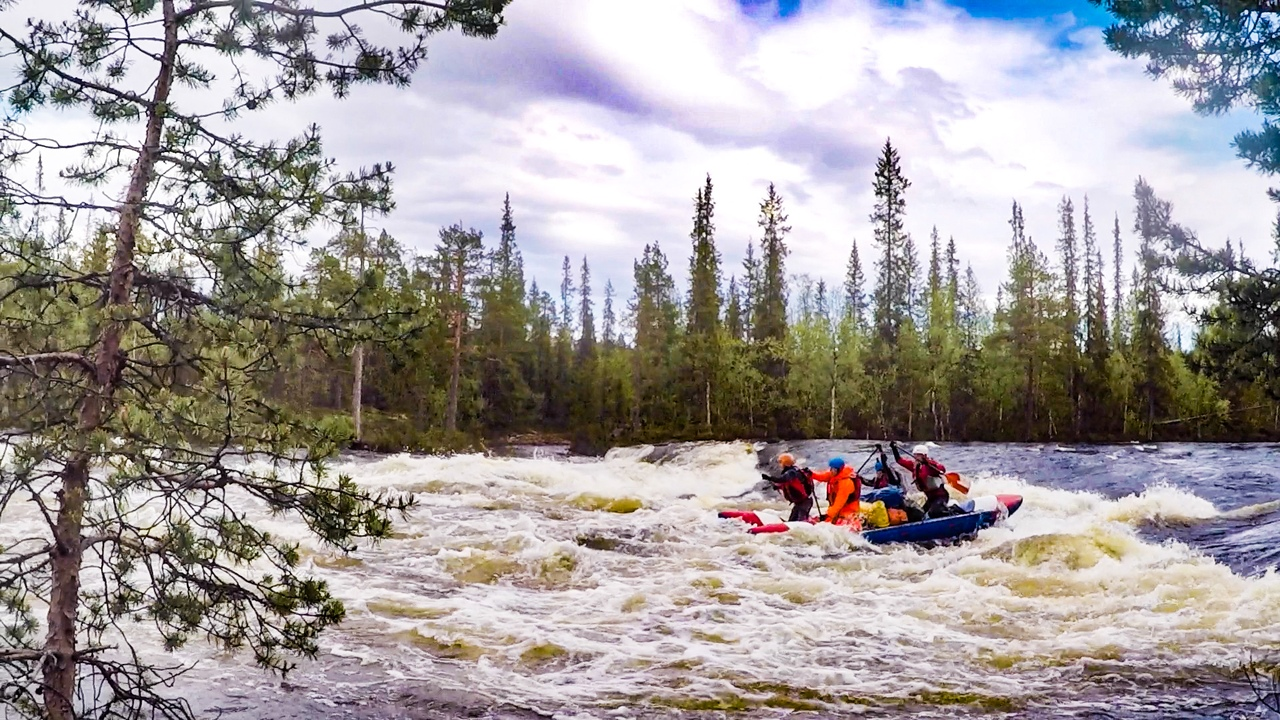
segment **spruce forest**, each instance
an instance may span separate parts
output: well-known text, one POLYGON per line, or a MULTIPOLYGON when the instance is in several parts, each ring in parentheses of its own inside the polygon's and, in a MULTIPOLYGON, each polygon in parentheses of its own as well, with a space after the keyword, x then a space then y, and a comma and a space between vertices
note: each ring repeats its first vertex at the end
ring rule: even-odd
MULTIPOLYGON (((302 277, 287 278, 285 303, 349 317, 365 331, 343 335, 301 334, 279 362, 268 395, 298 410, 344 423, 360 445, 387 451, 461 449, 484 442, 561 437, 588 453, 626 442, 727 438, 905 437, 955 441, 1060 441, 1259 439, 1278 436, 1275 387, 1237 351, 1216 352, 1229 300, 1212 303, 1200 319, 1207 327, 1187 351, 1169 328, 1179 273, 1161 249, 1184 230, 1171 222, 1172 208, 1140 177, 1134 185, 1133 208, 1103 216, 1085 198, 1061 198, 1057 237, 1045 242, 1026 235, 1021 206, 1013 201, 1009 216, 1008 272, 991 307, 956 241, 936 228, 922 241, 907 231, 911 185, 895 148, 886 140, 874 177, 873 237, 842 252, 847 271, 842 285, 830 286, 787 264, 788 213, 785 198, 770 184, 759 205, 758 234, 740 267, 726 267, 717 244, 713 178, 694 192, 689 239, 651 238, 633 264, 633 296, 616 295, 611 279, 593 277, 589 257, 563 259, 563 274, 551 288, 525 275, 518 240, 518 203, 504 199, 497 240, 460 224, 443 227, 431 253, 413 256, 399 239, 372 229, 364 214, 349 216, 346 229, 313 251, 302 277), (676 287, 670 265, 688 251, 689 287, 676 287), (1121 253, 1127 232, 1140 243, 1135 257, 1121 253), (603 281, 603 305, 595 307, 595 287, 603 281)), ((253 257, 230 258, 226 272, 285 277, 281 248, 266 242, 253 257)), ((64 242, 61 262, 92 272, 105 270, 107 233, 88 244, 64 242)), ((1226 248, 1231 269, 1201 293, 1224 293, 1251 264, 1226 248)), ((55 238, 58 230, 38 224, 10 231, 55 238)))
POLYGON ((758 239, 747 246, 741 267, 726 267, 717 246, 714 183, 709 175, 693 195, 689 239, 651 239, 633 263, 634 295, 619 298, 610 279, 593 277, 589 257, 565 258, 557 287, 524 276, 513 200, 503 201, 500 237, 489 243, 474 229, 443 227, 433 254, 409 259, 396 239, 352 229, 317 251, 299 292, 335 304, 364 282, 377 300, 411 317, 405 337, 354 353, 313 343, 301 348, 277 392, 307 399, 312 409, 340 412, 351 407, 354 390, 376 414, 362 438, 386 449, 464 444, 466 437, 506 438, 530 431, 566 435, 585 451, 625 442, 731 438, 907 437, 954 441, 1091 441, 1275 437, 1278 405, 1265 380, 1215 353, 1212 329, 1186 351, 1167 322, 1177 300, 1179 274, 1162 252, 1173 231, 1172 210, 1141 177, 1134 183, 1134 207, 1099 218, 1086 197, 1061 199, 1057 237, 1048 242, 1027 236, 1019 203, 1010 206, 1007 278, 999 284, 993 308, 954 238, 936 228, 921 242, 907 230, 911 184, 890 141, 886 141, 874 175, 873 238, 865 245, 850 241, 839 259, 847 268, 843 285, 830 286, 787 264, 788 210, 772 184, 759 202, 758 239), (676 287, 670 266, 687 252, 689 286, 676 287), (1140 242, 1136 256, 1127 258, 1120 248, 1128 232, 1140 242), (604 280, 603 307, 593 306, 594 285, 604 280))

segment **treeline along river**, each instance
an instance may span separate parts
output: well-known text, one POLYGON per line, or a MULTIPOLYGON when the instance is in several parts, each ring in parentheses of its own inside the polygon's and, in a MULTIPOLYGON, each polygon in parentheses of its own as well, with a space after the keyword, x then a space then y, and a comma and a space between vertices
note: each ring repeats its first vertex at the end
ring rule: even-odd
MULTIPOLYGON (((505 718, 757 717, 887 717, 1248 718, 1265 716, 1235 668, 1280 651, 1280 469, 1274 445, 1055 446, 1051 445, 943 445, 935 456, 974 481, 973 494, 1019 493, 1027 500, 1017 515, 968 541, 931 547, 869 545, 844 530, 827 526, 770 536, 748 536, 739 522, 716 518, 718 508, 782 506, 777 497, 759 493, 759 466, 785 447, 815 466, 837 452, 857 465, 870 447, 860 440, 776 445, 733 443, 616 449, 603 458, 576 457, 547 448, 521 448, 510 457, 347 456, 340 467, 366 486, 414 491, 421 502, 391 541, 344 556, 316 549, 301 528, 263 516, 274 531, 303 540, 309 561, 347 603, 348 621, 325 637, 323 654, 283 682, 254 672, 247 659, 208 653, 184 686, 194 705, 235 718, 404 718, 458 716, 505 718)), ((18 518, 2 530, 6 536, 35 518, 18 518)))

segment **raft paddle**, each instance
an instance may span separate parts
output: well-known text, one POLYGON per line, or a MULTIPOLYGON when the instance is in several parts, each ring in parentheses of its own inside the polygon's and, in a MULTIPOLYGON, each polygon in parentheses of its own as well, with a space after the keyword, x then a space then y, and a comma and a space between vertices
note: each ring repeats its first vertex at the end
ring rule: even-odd
POLYGON ((805 467, 805 472, 809 479, 809 484, 814 487, 813 494, 814 507, 818 512, 819 522, 825 518, 819 500, 819 494, 812 480, 812 471, 805 467))
POLYGON ((859 475, 865 467, 868 462, 876 455, 879 446, 875 447, 860 466, 855 474, 859 475))
POLYGON ((968 494, 971 486, 957 472, 947 472, 944 476, 948 484, 955 489, 963 494, 968 494))

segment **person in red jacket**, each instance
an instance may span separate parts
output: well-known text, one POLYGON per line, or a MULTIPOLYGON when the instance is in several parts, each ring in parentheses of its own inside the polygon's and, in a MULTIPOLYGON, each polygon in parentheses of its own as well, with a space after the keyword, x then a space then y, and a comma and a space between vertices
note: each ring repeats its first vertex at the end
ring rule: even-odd
POLYGON ((950 514, 947 509, 951 497, 946 487, 945 466, 929 457, 927 447, 922 444, 914 447, 912 453, 914 457, 902 457, 895 441, 890 443, 891 449, 898 464, 910 471, 917 488, 926 495, 926 500, 922 514, 927 518, 943 517, 950 514))
POLYGON ((860 503, 861 479, 852 469, 847 466, 842 458, 837 457, 831 459, 828 464, 829 470, 812 474, 813 482, 827 482, 827 497, 828 507, 825 515, 822 519, 837 525, 848 525, 857 530, 861 529, 860 503))
POLYGON ((776 460, 783 469, 782 476, 773 476, 762 473, 762 478, 772 483, 793 506, 788 522, 804 521, 808 520, 813 506, 814 496, 814 487, 809 469, 796 467, 793 455, 783 452, 776 460))

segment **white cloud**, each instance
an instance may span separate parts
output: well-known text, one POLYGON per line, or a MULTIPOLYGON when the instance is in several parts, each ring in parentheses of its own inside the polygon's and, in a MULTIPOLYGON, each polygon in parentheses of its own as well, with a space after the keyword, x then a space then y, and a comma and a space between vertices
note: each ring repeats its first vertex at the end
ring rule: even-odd
POLYGON ((1151 140, 1209 120, 1193 117, 1187 102, 1103 46, 1098 29, 1073 27, 1070 15, 1022 24, 976 19, 935 0, 890 7, 858 0, 826 0, 779 24, 748 17, 730 0, 515 0, 496 40, 440 37, 412 89, 360 88, 344 103, 319 98, 276 108, 245 126, 290 135, 314 119, 322 125, 329 153, 350 167, 390 159, 398 166, 398 211, 385 223, 405 244, 427 251, 441 226, 459 221, 495 235, 503 193, 510 192, 528 269, 546 289, 557 286, 561 255, 590 256, 597 294, 609 277, 620 291, 629 292, 631 263, 647 242, 660 241, 678 278, 685 275, 693 195, 709 171, 716 186, 718 239, 728 274, 739 273, 743 246, 758 233, 755 217, 768 181, 778 183, 793 225, 789 270, 841 283, 850 241, 857 237, 864 263, 871 264, 872 170, 881 144, 891 136, 913 185, 908 194, 908 225, 926 262, 930 227, 956 239, 964 262, 972 262, 990 295, 1004 273, 1010 201, 1023 203, 1030 234, 1053 256, 1057 204, 1064 193, 1080 201, 1088 192, 1099 234, 1108 242, 1113 213, 1119 212, 1130 262, 1133 254, 1131 187, 1140 173, 1175 207, 1175 216, 1209 239, 1241 238, 1258 257, 1265 257, 1274 209, 1263 193, 1269 183, 1235 159, 1225 131, 1210 151, 1151 140), (1076 47, 1060 48, 1064 32, 1076 47))
MULTIPOLYGON (((1097 29, 1072 29, 1069 15, 1036 24, 976 20, 934 1, 899 8, 836 0, 813 6, 783 24, 764 24, 740 14, 732 1, 592 3, 588 0, 526 0, 513 4, 504 36, 482 45, 450 41, 427 71, 420 92, 457 96, 450 71, 464 64, 475 74, 488 57, 522 52, 529 68, 554 67, 571 55, 593 70, 588 83, 491 107, 494 123, 518 129, 519 147, 504 149, 525 161, 528 199, 523 203, 510 172, 499 167, 488 181, 495 188, 512 187, 515 206, 540 233, 527 255, 568 245, 596 256, 583 237, 604 241, 595 273, 627 286, 631 259, 648 240, 661 239, 677 272, 683 274, 692 194, 708 170, 716 183, 719 239, 730 272, 736 272, 745 239, 756 234, 756 208, 769 179, 779 183, 793 224, 791 268, 839 282, 851 238, 857 237, 865 261, 871 261, 871 176, 875 154, 886 136, 893 137, 913 186, 908 197, 909 225, 923 253, 931 225, 956 238, 964 260, 973 263, 990 294, 1004 272, 1010 201, 1024 204, 1030 233, 1052 255, 1058 203, 1063 194, 1089 198, 1102 239, 1119 211, 1128 255, 1132 257, 1131 191, 1140 173, 1174 204, 1176 215, 1208 238, 1242 237, 1256 253, 1264 249, 1273 211, 1263 192, 1268 183, 1235 160, 1225 133, 1214 154, 1152 143, 1149 136, 1180 124, 1204 123, 1169 88, 1144 76, 1139 62, 1122 59, 1104 47, 1097 29), (588 231, 549 221, 557 203, 580 208, 589 197, 600 204, 578 210, 588 231), (545 134, 530 132, 530 114, 561 126, 553 156, 545 134), (607 177, 583 168, 582 157, 605 158, 621 172, 607 177), (1060 49, 1060 34, 1068 31, 1077 48, 1060 49)), ((478 73, 465 82, 492 82, 494 94, 509 90, 501 75, 478 73)), ((540 275, 559 266, 550 260, 536 264, 540 275)))

